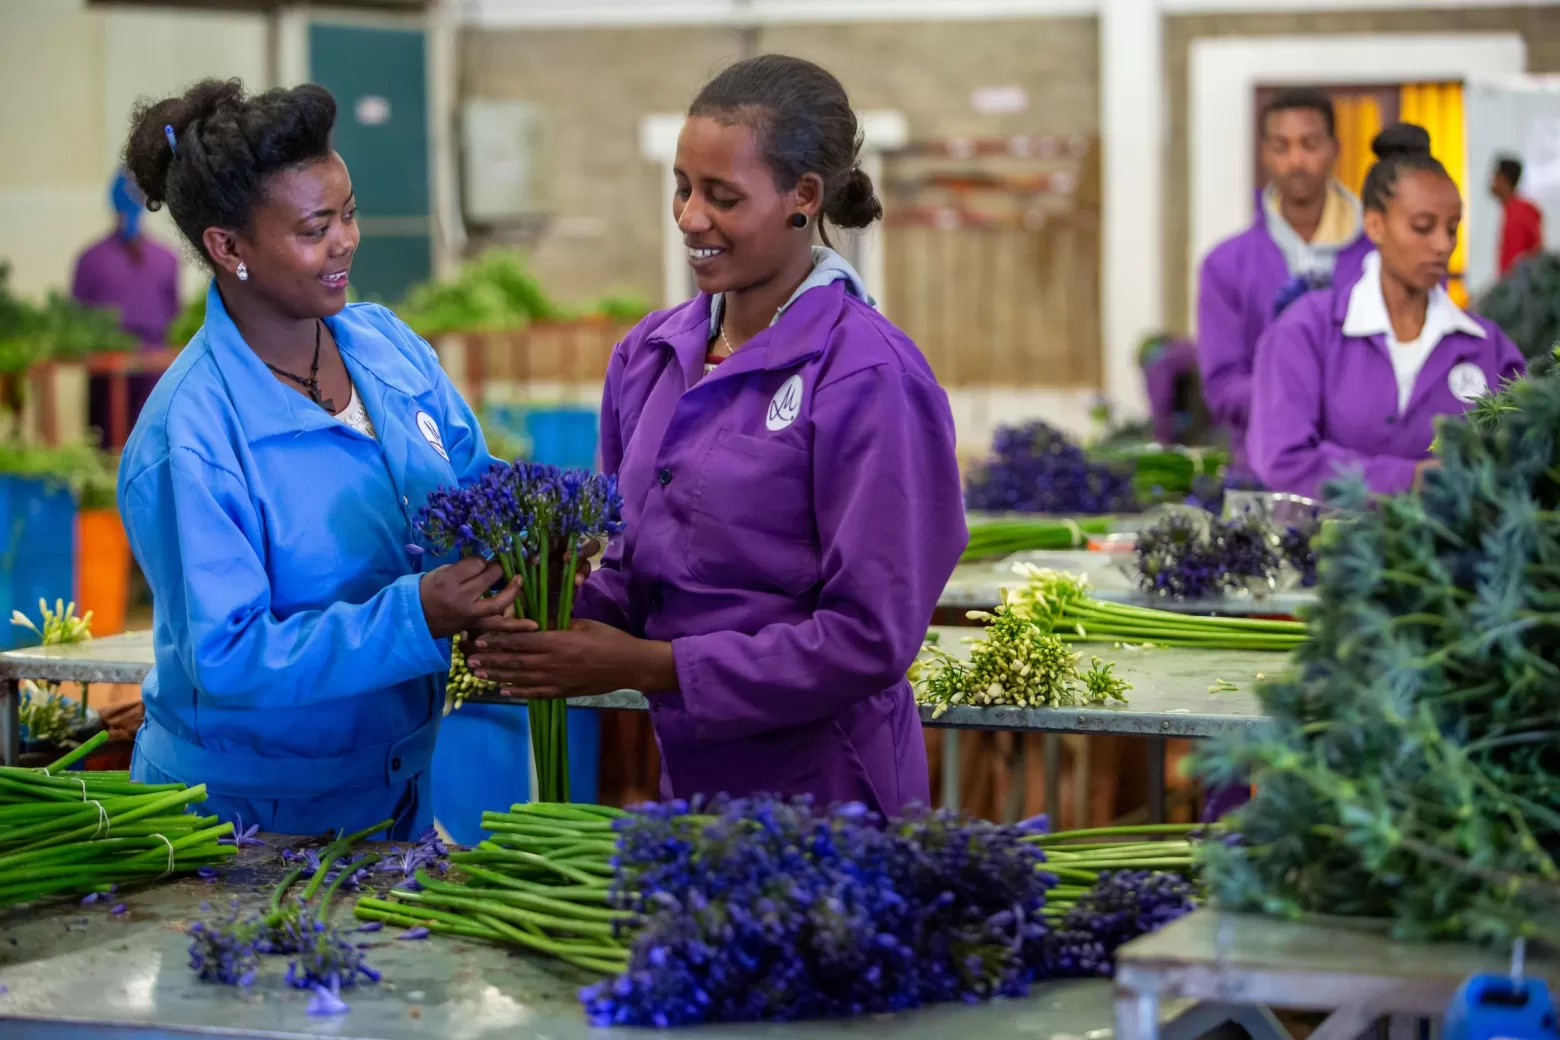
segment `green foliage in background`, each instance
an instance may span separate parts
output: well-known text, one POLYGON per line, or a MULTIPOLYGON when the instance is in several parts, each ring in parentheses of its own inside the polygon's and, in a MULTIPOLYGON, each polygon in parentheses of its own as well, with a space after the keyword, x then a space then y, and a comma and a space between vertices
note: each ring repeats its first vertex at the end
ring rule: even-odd
POLYGON ((398 315, 420 334, 426 336, 463 331, 494 331, 520 328, 533 321, 552 321, 599 316, 618 323, 633 323, 651 311, 648 302, 633 296, 610 295, 583 309, 562 306, 550 298, 518 252, 494 248, 467 264, 453 280, 427 282, 413 288, 405 299, 394 308, 398 315))
POLYGON ((18 297, 11 289, 9 263, 0 262, 0 374, 20 373, 32 365, 48 361, 77 361, 97 352, 134 350, 137 344, 134 338, 121 330, 117 315, 111 311, 87 309, 59 292, 51 292, 41 304, 18 297))
POLYGON ((1477 302, 1476 311, 1493 321, 1511 338, 1526 357, 1531 359, 1544 353, 1560 339, 1560 254, 1549 253, 1522 260, 1477 302))
POLYGON ((27 442, 12 438, 0 441, 0 473, 23 477, 33 477, 68 490, 76 497, 80 509, 115 508, 115 491, 117 475, 112 458, 91 443, 83 441, 51 446, 27 442))
POLYGON ((206 309, 206 294, 202 292, 194 295, 186 304, 169 328, 167 335, 168 345, 175 348, 184 348, 204 324, 206 309))
POLYGON ((1332 490, 1347 517, 1328 524, 1319 540, 1319 598, 1292 673, 1258 688, 1270 725, 1253 735, 1224 737, 1200 756, 1199 769, 1208 782, 1255 781, 1255 798, 1230 818, 1240 844, 1204 844, 1208 881, 1226 906, 1294 918, 1322 914, 1385 919, 1405 938, 1463 937, 1492 942, 1560 932, 1560 575, 1560 378, 1553 352, 1534 362, 1532 375, 1477 403, 1466 421, 1443 419, 1438 428, 1441 468, 1428 474, 1423 492, 1371 501, 1357 481, 1332 490))

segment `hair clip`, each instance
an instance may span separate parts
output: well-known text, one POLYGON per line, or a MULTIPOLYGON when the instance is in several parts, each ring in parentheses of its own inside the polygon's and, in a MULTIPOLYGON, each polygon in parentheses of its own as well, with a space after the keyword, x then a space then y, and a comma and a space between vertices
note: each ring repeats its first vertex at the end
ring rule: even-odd
POLYGON ((177 140, 175 132, 170 123, 164 127, 165 134, 171 153, 177 155, 177 140))

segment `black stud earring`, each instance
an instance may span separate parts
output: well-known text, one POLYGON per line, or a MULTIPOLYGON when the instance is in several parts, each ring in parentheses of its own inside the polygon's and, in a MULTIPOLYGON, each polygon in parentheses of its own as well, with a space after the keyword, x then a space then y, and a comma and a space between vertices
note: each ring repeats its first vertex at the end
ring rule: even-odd
POLYGON ((790 222, 793 227, 797 229, 803 229, 807 227, 809 222, 809 218, 805 213, 797 212, 790 218, 790 222))

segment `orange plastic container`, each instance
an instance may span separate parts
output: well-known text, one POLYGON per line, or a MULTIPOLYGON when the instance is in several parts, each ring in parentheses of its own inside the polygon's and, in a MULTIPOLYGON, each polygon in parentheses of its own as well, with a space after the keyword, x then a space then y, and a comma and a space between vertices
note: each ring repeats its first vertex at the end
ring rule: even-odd
POLYGON ((78 614, 84 616, 88 610, 92 611, 92 631, 95 636, 115 635, 124 630, 128 602, 131 555, 126 533, 116 509, 82 510, 77 517, 77 581, 76 598, 78 614))

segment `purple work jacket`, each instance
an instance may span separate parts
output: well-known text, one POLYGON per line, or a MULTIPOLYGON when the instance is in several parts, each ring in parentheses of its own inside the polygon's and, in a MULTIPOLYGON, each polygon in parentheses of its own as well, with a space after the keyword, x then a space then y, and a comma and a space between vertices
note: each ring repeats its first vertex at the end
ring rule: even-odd
POLYGON ((580 592, 575 613, 673 646, 679 690, 647 692, 662 757, 662 795, 810 794, 822 803, 856 800, 889 815, 930 798, 920 717, 905 675, 923 643, 935 605, 967 541, 950 405, 921 353, 903 333, 837 282, 802 292, 776 322, 705 376, 711 301, 707 295, 647 318, 618 345, 609 364, 601 417, 603 468, 618 475, 628 527, 580 592))
MULTIPOLYGON (((1251 402, 1253 365, 1258 339, 1274 320, 1275 299, 1291 277, 1282 253, 1267 228, 1261 211, 1253 227, 1220 243, 1206 257, 1201 267, 1197 303, 1197 337, 1203 396, 1212 419, 1228 431, 1232 472, 1249 473, 1246 442, 1251 402)), ((1334 283, 1352 283, 1357 278, 1363 258, 1373 250, 1370 241, 1362 235, 1339 252, 1334 271, 1334 283)))
POLYGON ((178 256, 162 245, 141 235, 134 251, 116 232, 88 247, 78 258, 73 276, 72 297, 85 306, 115 310, 125 331, 137 337, 145 347, 165 347, 168 329, 180 311, 178 256))
POLYGON ((1258 476, 1273 490, 1317 497, 1322 483, 1348 471, 1362 472, 1371 491, 1392 495, 1412 488, 1417 463, 1429 457, 1436 417, 1462 414, 1482 391, 1492 391, 1525 370, 1523 355, 1496 325, 1484 317, 1469 315, 1487 333, 1483 338, 1455 330, 1440 340, 1418 375, 1407 407, 1400 415, 1396 377, 1384 335, 1346 336, 1343 329, 1355 277, 1349 282, 1306 295, 1287 310, 1260 340, 1253 379, 1249 456, 1258 476))

